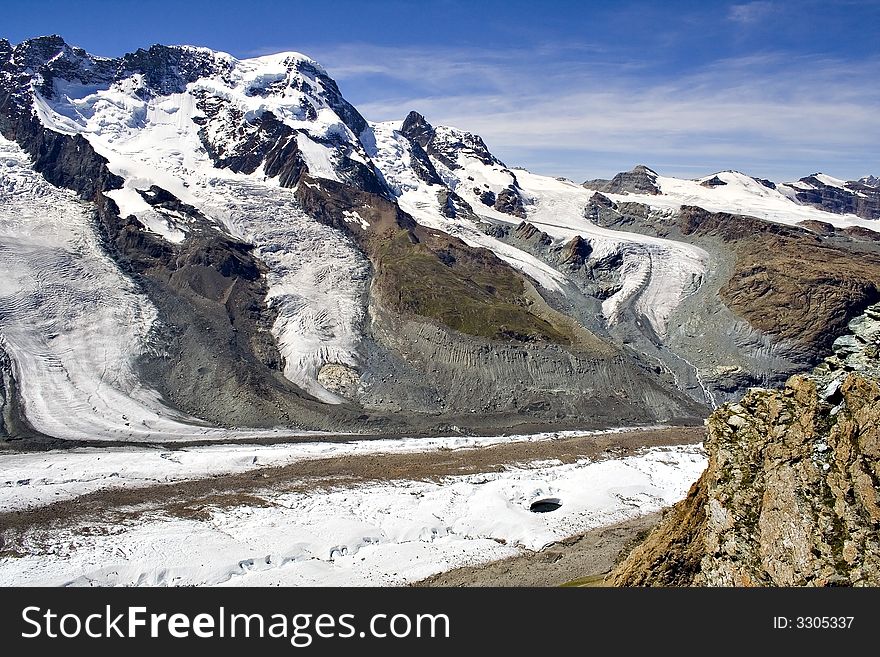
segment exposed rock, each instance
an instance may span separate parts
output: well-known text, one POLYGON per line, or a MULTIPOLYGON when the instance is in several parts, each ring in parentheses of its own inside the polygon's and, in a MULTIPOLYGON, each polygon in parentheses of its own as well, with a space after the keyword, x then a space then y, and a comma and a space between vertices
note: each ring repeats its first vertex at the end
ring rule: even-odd
POLYGON ((525 242, 534 242, 539 245, 544 246, 548 246, 552 244, 553 240, 546 232, 540 230, 530 223, 524 221, 517 225, 513 232, 514 237, 525 242))
POLYGON ((835 227, 831 224, 826 222, 809 219, 799 222, 799 225, 815 233, 822 235, 833 235, 836 231, 835 227))
POLYGON ((622 252, 613 252, 598 259, 594 259, 587 264, 589 279, 593 282, 589 289, 598 300, 604 300, 612 296, 622 288, 622 269, 624 262, 622 252))
POLYGON ((252 174, 265 163, 265 174, 270 177, 278 177, 280 186, 291 187, 296 185, 306 166, 298 148, 296 132, 276 118, 272 112, 264 112, 255 123, 247 123, 238 109, 218 97, 203 95, 197 103, 204 116, 197 119, 200 124, 199 138, 217 168, 227 168, 236 173, 252 174))
POLYGON ((873 306, 849 325, 853 333, 835 340, 835 353, 809 375, 791 377, 783 390, 752 389, 738 404, 728 404, 717 410, 708 421, 709 466, 683 502, 676 504, 650 536, 607 579, 617 586, 781 586, 880 585, 880 330, 880 306, 873 306))
POLYGON ((476 188, 474 191, 478 196, 480 202, 489 207, 493 207, 496 203, 496 194, 489 190, 476 188))
POLYGON ((403 122, 400 132, 412 142, 417 144, 423 149, 427 147, 434 135, 434 128, 427 121, 424 116, 417 112, 411 110, 403 122))
POLYGON ((610 183, 610 179, 590 179, 592 180, 587 180, 582 183, 582 186, 588 189, 597 190, 597 191, 605 187, 610 183))
POLYGON ((542 260, 564 272, 586 297, 601 302, 620 290, 623 255, 617 251, 606 254, 599 258, 593 257, 593 250, 589 241, 581 236, 576 236, 564 244, 555 243, 552 237, 529 222, 523 221, 512 230, 507 226, 493 224, 486 227, 486 232, 542 260))
MULTIPOLYGON (((425 148, 427 153, 451 170, 461 169, 461 165, 457 162, 459 155, 464 155, 475 159, 487 165, 493 165, 504 166, 502 162, 493 156, 480 136, 461 130, 445 126, 441 126, 430 130, 431 137, 425 148)), ((421 138, 425 133, 420 121, 412 130, 418 129, 421 138)))
POLYGON ((575 269, 581 268, 589 258, 592 252, 592 247, 588 241, 578 235, 566 243, 559 255, 559 264, 575 269))
POLYGON ((438 192, 438 198, 443 215, 452 219, 458 218, 479 221, 470 204, 455 192, 443 186, 438 192))
POLYGON ((426 152, 418 142, 412 141, 410 150, 411 156, 410 163, 413 169, 419 178, 430 185, 437 185, 442 186, 443 182, 426 152))
POLYGON ((652 214, 650 206, 642 203, 630 202, 615 202, 597 191, 591 198, 584 211, 584 217, 590 221, 600 226, 621 230, 634 231, 657 236, 666 236, 677 221, 676 217, 672 214, 652 214))
POLYGON ((595 192, 590 199, 589 205, 599 207, 610 208, 614 207, 614 203, 611 199, 599 192, 595 192))
POLYGON ((14 424, 15 422, 14 414, 15 396, 14 392, 15 384, 11 361, 5 351, 0 346, 0 438, 5 438, 15 434, 14 424))
POLYGON ((828 350, 835 337, 845 330, 846 322, 880 299, 880 257, 867 253, 854 258, 852 252, 827 243, 810 232, 745 216, 709 212, 700 208, 683 206, 678 221, 682 234, 719 237, 736 252, 736 267, 729 280, 721 289, 721 298, 728 307, 762 332, 805 346, 815 359, 828 350))
POLYGON ((494 207, 497 211, 512 215, 522 219, 526 218, 526 210, 521 196, 517 188, 512 185, 498 192, 494 205, 494 207))
POLYGON ((843 229, 840 231, 857 240, 873 242, 880 242, 880 232, 860 226, 852 226, 843 229))
POLYGON ((147 190, 138 190, 138 192, 144 200, 159 212, 174 213, 185 215, 189 217, 205 221, 206 219, 202 213, 192 205, 184 203, 178 198, 166 190, 155 185, 151 185, 147 190))
POLYGON ((727 185, 727 183, 722 180, 716 175, 700 183, 702 187, 712 188, 727 185))
POLYGON ((604 184, 600 180, 584 182, 584 186, 604 193, 623 194, 627 193, 656 195, 661 193, 656 183, 658 173, 643 165, 637 165, 632 171, 619 173, 610 181, 604 184))
POLYGON ((356 388, 360 378, 360 374, 354 369, 346 365, 331 363, 322 367, 318 374, 317 378, 318 382, 326 389, 331 392, 347 398, 351 398, 355 396, 356 388))
POLYGON ((818 179, 819 173, 799 179, 800 185, 788 185, 798 202, 817 207, 830 212, 842 214, 851 213, 866 219, 880 219, 880 187, 864 183, 860 181, 849 181, 842 187, 827 184, 818 179))

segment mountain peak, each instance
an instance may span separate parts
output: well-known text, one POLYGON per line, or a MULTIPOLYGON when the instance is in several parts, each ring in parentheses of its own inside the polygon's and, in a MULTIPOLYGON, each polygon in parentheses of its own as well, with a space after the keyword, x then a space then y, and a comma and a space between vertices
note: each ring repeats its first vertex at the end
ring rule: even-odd
POLYGON ((632 169, 631 173, 647 175, 657 177, 659 174, 648 166, 642 164, 638 164, 632 169))
POLYGON ((422 147, 426 147, 434 133, 434 128, 427 121, 423 115, 415 111, 410 111, 406 117, 399 132, 409 139, 417 143, 422 147))
POLYGON ((49 35, 37 37, 20 42, 13 49, 17 63, 26 68, 36 69, 62 54, 73 50, 60 35, 49 35))

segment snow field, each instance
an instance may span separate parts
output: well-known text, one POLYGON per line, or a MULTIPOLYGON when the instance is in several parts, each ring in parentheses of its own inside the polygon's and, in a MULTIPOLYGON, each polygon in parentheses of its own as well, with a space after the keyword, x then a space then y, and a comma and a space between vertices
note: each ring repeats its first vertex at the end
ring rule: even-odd
POLYGON ((68 528, 57 532, 49 546, 34 545, 30 555, 0 560, 0 585, 402 585, 457 566, 479 563, 515 554, 522 549, 539 549, 566 536, 650 512, 681 499, 705 466, 705 458, 699 445, 650 449, 639 455, 621 459, 560 465, 542 463, 512 467, 501 472, 443 478, 439 481, 391 481, 337 489, 263 495, 268 505, 212 509, 207 521, 152 514, 118 525, 95 524, 87 533, 68 528), (551 513, 536 514, 528 511, 531 502, 550 496, 560 499, 563 507, 551 513))

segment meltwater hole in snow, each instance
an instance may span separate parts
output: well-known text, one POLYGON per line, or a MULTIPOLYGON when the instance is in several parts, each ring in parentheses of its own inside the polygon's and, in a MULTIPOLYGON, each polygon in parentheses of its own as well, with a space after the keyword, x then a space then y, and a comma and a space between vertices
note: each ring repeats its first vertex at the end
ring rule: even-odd
POLYGON ((529 508, 529 510, 534 513, 546 513, 554 511, 558 509, 563 505, 559 498, 543 498, 532 502, 529 508))

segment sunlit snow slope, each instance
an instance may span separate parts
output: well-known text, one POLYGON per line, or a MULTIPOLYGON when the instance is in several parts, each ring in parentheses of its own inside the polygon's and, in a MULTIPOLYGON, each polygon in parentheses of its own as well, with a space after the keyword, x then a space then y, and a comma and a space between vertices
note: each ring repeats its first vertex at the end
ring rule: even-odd
MULTIPOLYGON (((822 221, 841 228, 859 226, 873 230, 880 230, 877 221, 861 218, 853 214, 837 214, 794 201, 794 193, 800 187, 807 187, 801 182, 780 184, 774 189, 747 175, 734 171, 724 171, 700 179, 689 180, 663 176, 656 176, 656 184, 662 194, 606 194, 611 200, 638 202, 657 208, 677 210, 683 205, 699 206, 709 211, 748 215, 782 224, 795 225, 806 220, 822 221), (724 183, 711 186, 702 184, 715 178, 724 183)), ((819 173, 824 184, 843 182, 819 173)))
POLYGON ((328 103, 319 66, 301 54, 289 53, 240 61, 228 55, 199 49, 199 53, 213 58, 216 74, 187 85, 186 92, 159 96, 149 89, 139 73, 103 88, 55 81, 54 101, 35 93, 35 106, 44 125, 65 134, 81 133, 108 162, 110 170, 124 179, 124 188, 107 193, 118 203, 122 215, 133 214, 151 230, 171 241, 181 241, 189 231, 184 215, 177 224, 155 211, 138 192, 156 184, 191 205, 235 235, 255 245, 259 257, 270 267, 268 300, 279 313, 273 331, 286 365, 285 376, 324 402, 335 403, 340 399, 316 382, 321 367, 328 363, 356 365, 360 326, 365 311, 366 259, 336 232, 306 217, 293 201, 293 194, 260 169, 249 175, 215 167, 198 134, 203 123, 206 138, 220 152, 234 151, 251 121, 270 111, 295 131, 297 144, 312 176, 337 180, 338 153, 367 162, 359 151, 359 140, 328 103), (207 123, 201 107, 212 106, 212 101, 222 108, 207 123))
POLYGON ((156 392, 140 384, 133 363, 150 345, 149 334, 157 315, 153 307, 102 251, 91 219, 91 208, 72 193, 53 187, 31 169, 29 160, 18 146, 0 137, 0 254, 4 273, 0 278, 0 337, 4 350, 12 356, 27 418, 37 430, 56 437, 85 440, 205 439, 220 434, 216 430, 198 427, 201 423, 167 407, 156 392))

